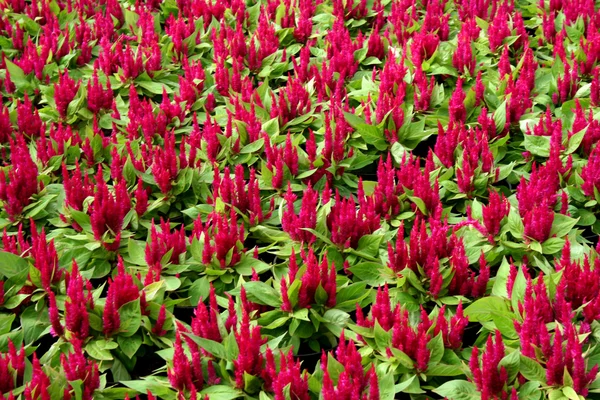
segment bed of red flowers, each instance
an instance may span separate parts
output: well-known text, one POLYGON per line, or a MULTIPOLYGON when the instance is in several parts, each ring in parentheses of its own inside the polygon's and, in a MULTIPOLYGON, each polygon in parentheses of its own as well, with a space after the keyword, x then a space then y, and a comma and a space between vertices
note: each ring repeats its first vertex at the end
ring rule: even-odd
POLYGON ((600 246, 596 246, 600 225, 600 17, 598 1, 581 0, 0 0, 0 231, 0 399, 256 399, 263 400, 522 399, 600 399, 600 246))

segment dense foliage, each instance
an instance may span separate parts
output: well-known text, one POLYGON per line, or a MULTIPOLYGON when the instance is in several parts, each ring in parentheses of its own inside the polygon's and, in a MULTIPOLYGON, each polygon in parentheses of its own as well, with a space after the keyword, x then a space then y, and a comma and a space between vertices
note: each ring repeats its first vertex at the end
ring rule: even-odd
POLYGON ((600 247, 596 247, 600 219, 600 10, 593 0, 261 0, 32 0, 0 0, 0 158, 0 229, 4 229, 0 254, 0 399, 215 399, 461 399, 600 399, 600 247))

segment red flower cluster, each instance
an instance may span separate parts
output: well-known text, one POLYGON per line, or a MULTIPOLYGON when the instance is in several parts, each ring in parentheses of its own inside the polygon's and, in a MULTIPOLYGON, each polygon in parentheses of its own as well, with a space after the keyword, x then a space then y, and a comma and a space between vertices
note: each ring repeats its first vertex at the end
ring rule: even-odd
POLYGON ((490 335, 487 340, 485 349, 481 358, 479 360, 479 349, 474 346, 469 363, 470 370, 473 375, 473 380, 477 388, 481 395, 481 400, 489 400, 499 398, 508 398, 506 388, 508 377, 508 372, 504 366, 500 366, 500 361, 505 357, 505 349, 500 332, 496 330, 495 335, 490 335))
POLYGON ((112 279, 108 278, 108 290, 103 313, 103 328, 105 336, 109 336, 118 331, 121 324, 119 309, 122 305, 135 300, 139 298, 139 290, 133 281, 133 277, 125 271, 123 261, 119 256, 117 267, 117 275, 112 279))
MULTIPOLYGON (((84 354, 81 345, 79 341, 74 341, 73 344, 74 351, 67 354, 61 354, 61 363, 68 381, 81 381, 82 397, 83 400, 92 400, 94 391, 100 387, 100 379, 98 365, 93 361, 87 359, 84 354)), ((72 393, 65 391, 65 399, 72 399, 72 393)))
POLYGON ((366 374, 362 365, 362 357, 358 352, 354 342, 350 340, 346 342, 343 331, 334 358, 344 366, 344 370, 339 374, 335 387, 327 367, 327 358, 325 353, 322 354, 321 367, 324 372, 322 394, 324 400, 354 400, 358 399, 365 400, 374 400, 379 399, 379 389, 377 377, 373 366, 366 374))
POLYGON ((38 192, 38 184, 37 180, 39 172, 37 167, 31 158, 28 148, 23 136, 18 136, 17 141, 10 139, 11 163, 12 167, 8 172, 8 176, 5 174, 4 169, 0 170, 0 200, 4 203, 3 206, 12 221, 16 221, 26 206, 30 204, 31 197, 38 192))

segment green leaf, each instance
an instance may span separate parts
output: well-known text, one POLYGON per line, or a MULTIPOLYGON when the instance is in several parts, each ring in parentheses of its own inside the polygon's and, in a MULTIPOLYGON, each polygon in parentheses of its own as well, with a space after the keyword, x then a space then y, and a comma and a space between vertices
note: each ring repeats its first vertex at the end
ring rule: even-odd
POLYGON ((562 238, 557 237, 553 237, 548 239, 542 243, 542 253, 544 254, 551 255, 559 252, 563 249, 565 242, 566 241, 562 238))
POLYGON ((360 238, 358 243, 357 250, 358 251, 368 254, 372 256, 376 256, 379 252, 379 248, 381 243, 383 239, 383 235, 378 235, 368 234, 370 235, 365 235, 360 238))
POLYGON ((200 393, 203 395, 209 395, 210 400, 230 400, 238 398, 243 396, 243 393, 237 390, 230 386, 224 385, 213 385, 215 386, 210 386, 204 389, 200 393))
POLYGON ((133 336, 138 330, 141 324, 141 315, 140 304, 139 299, 132 301, 127 303, 120 307, 119 311, 120 319, 121 323, 119 329, 119 334, 125 336, 133 336))
POLYGON ((154 395, 174 399, 176 395, 169 387, 168 382, 163 382, 155 380, 151 380, 147 378, 148 379, 142 380, 124 381, 120 382, 127 387, 131 388, 141 393, 147 393, 148 390, 154 395))
POLYGON ((24 271, 29 269, 28 262, 24 259, 14 254, 3 251, 0 251, 0 273, 6 277, 11 278, 18 275, 24 271))
POLYGON ((565 215, 557 213, 555 213, 554 219, 551 230, 550 236, 555 236, 560 238, 565 236, 569 234, 569 233, 577 223, 579 219, 575 219, 565 215))
POLYGON ((426 372, 427 376, 456 376, 463 375, 464 373, 459 365, 451 365, 439 363, 432 366, 428 367, 426 372))
POLYGON ((23 311, 20 318, 21 326, 24 333, 24 339, 25 345, 30 344, 39 338, 49 327, 50 323, 48 313, 48 309, 44 307, 37 311, 34 306, 30 306, 23 311))
POLYGON ((142 339, 139 335, 135 335, 131 337, 127 337, 120 335, 117 338, 117 342, 121 351, 128 357, 131 359, 136 353, 142 344, 142 339))
POLYGON ((278 291, 271 286, 266 283, 259 281, 252 281, 244 283, 244 287, 246 291, 249 300, 256 303, 270 306, 275 307, 279 307, 281 304, 281 297, 278 291))
POLYGON ((186 333, 186 335, 199 345, 203 349, 214 356, 221 359, 227 359, 226 354, 225 348, 222 344, 215 341, 199 337, 192 334, 186 333))
POLYGON ((368 124, 363 120, 355 115, 351 113, 345 112, 344 114, 348 123, 352 126, 364 141, 366 144, 370 144, 374 146, 379 150, 386 150, 388 147, 388 143, 386 142, 383 130, 376 126, 368 124))
POLYGON ((500 133, 504 131, 506 124, 506 101, 505 99, 495 111, 493 114, 493 118, 495 123, 497 133, 500 133))
POLYGON ((245 146, 240 150, 240 154, 248 154, 256 152, 262 148, 264 144, 264 138, 259 138, 259 139, 245 146))
POLYGON ((273 267, 272 266, 260 260, 254 259, 252 256, 244 255, 238 263, 234 267, 235 271, 239 274, 245 276, 251 276, 253 273, 253 268, 259 275, 273 267))
POLYGON ((500 361, 499 366, 503 366, 506 370, 509 378, 506 380, 511 383, 516 377, 519 372, 520 364, 520 351, 514 351, 507 355, 500 361))
POLYGON ((550 136, 544 136, 530 135, 524 134, 524 148, 528 151, 533 155, 541 157, 549 157, 550 151, 550 136))
POLYGON ((542 382, 545 386, 546 378, 546 372, 544 368, 536 361, 530 358, 520 354, 520 365, 519 372, 528 380, 533 381, 537 381, 542 382))
POLYGON ((345 311, 353 311, 356 307, 356 303, 359 303, 369 296, 370 290, 366 289, 367 282, 361 281, 342 288, 338 292, 336 295, 336 308, 345 311))
POLYGON ((93 340, 88 343, 85 347, 85 351, 93 358, 97 360, 104 361, 109 361, 113 360, 113 356, 110 351, 113 347, 114 348, 118 347, 117 343, 106 341, 102 339, 100 340, 93 340), (107 344, 111 343, 111 345, 107 344))
POLYGON ((243 393, 235 389, 230 386, 222 385, 213 385, 215 386, 210 386, 200 392, 200 394, 209 395, 210 400, 227 400, 236 399, 243 396, 243 393))
MULTIPOLYGON (((384 330, 376 320, 374 330, 374 336, 377 347, 380 351, 386 351, 386 349, 391 348, 392 338, 391 332, 384 330)), ((412 359, 411 361, 411 367, 412 365, 412 359)))
POLYGON ((383 275, 383 270, 384 266, 382 264, 373 262, 363 262, 349 268, 349 269, 355 276, 364 281, 370 285, 375 286, 379 286, 385 283, 385 279, 383 275))
POLYGON ((505 299, 495 296, 489 296, 477 300, 466 308, 464 311, 464 315, 469 318, 469 321, 474 322, 483 322, 492 320, 492 314, 497 313, 501 315, 509 313, 509 310, 507 305, 505 299))
POLYGON ((427 347, 430 351, 430 357, 429 364, 434 365, 438 363, 442 358, 444 354, 444 344, 443 337, 441 333, 440 333, 428 342, 427 347))
POLYGON ((188 293, 190 297, 190 303, 193 305, 197 305, 200 301, 200 299, 208 299, 210 292, 210 283, 207 277, 202 277, 194 281, 189 289, 188 293))
POLYGON ((581 130, 570 137, 567 144, 567 147, 564 153, 567 154, 571 154, 575 152, 579 147, 587 131, 587 126, 586 128, 581 130))
POLYGON ((276 117, 262 124, 262 130, 266 132, 269 136, 272 139, 278 135, 280 131, 279 126, 279 118, 276 117))
POLYGON ((163 88, 165 88, 167 92, 168 93, 173 91, 165 85, 158 82, 146 81, 137 81, 136 80, 135 85, 141 87, 147 91, 152 94, 161 95, 163 92, 163 88))
POLYGON ((18 66, 12 62, 7 57, 5 60, 7 70, 10 74, 11 80, 17 89, 23 91, 27 91, 31 88, 31 83, 27 79, 22 68, 18 66))
POLYGON ((480 394, 478 393, 474 384, 470 382, 463 380, 453 380, 445 383, 432 391, 435 393, 450 400, 480 400, 481 398, 480 394))
POLYGON ((389 373, 378 375, 378 383, 380 395, 378 400, 393 400, 395 397, 395 391, 396 393, 394 382, 394 378, 393 374, 389 373))

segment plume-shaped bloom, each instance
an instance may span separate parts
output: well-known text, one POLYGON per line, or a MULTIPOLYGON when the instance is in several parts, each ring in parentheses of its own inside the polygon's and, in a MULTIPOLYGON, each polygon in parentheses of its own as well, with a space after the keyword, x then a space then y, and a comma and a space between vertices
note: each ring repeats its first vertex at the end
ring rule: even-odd
POLYGON ((171 232, 169 220, 165 221, 161 218, 160 225, 160 232, 158 232, 153 219, 151 227, 151 241, 146 245, 145 254, 145 259, 149 267, 149 270, 144 283, 146 285, 159 280, 162 268, 161 262, 166 255, 171 252, 167 263, 178 264, 180 256, 186 252, 187 239, 185 233, 185 227, 182 225, 179 230, 176 229, 171 232))
MULTIPOLYGON (((413 362, 414 369, 420 372, 424 372, 427 370, 431 352, 427 345, 432 338, 427 332, 431 326, 431 322, 426 312, 422 308, 421 316, 421 320, 415 329, 409 320, 409 315, 406 309, 399 308, 399 312, 396 315, 396 320, 392 329, 392 347, 403 352, 411 358, 413 362)), ((393 349, 388 351, 388 356, 393 356, 393 349)))
POLYGON ((193 318, 191 323, 192 331, 197 336, 219 342, 223 341, 222 339, 218 324, 218 308, 214 286, 211 285, 209 295, 209 307, 205 306, 201 298, 195 311, 195 317, 193 318))
POLYGON ((261 336, 261 330, 260 326, 251 326, 249 315, 243 307, 242 312, 242 319, 239 328, 235 333, 235 337, 239 348, 244 349, 233 363, 234 369, 236 388, 244 389, 244 375, 246 374, 258 377, 262 375, 264 367, 264 357, 260 348, 267 340, 261 336))
POLYGON ((362 180, 359 180, 359 186, 357 195, 358 199, 358 211, 354 198, 342 198, 336 189, 335 202, 327 219, 327 225, 331 232, 331 241, 335 244, 339 246, 356 248, 361 237, 372 233, 380 227, 380 220, 375 210, 375 205, 373 199, 365 196, 362 187, 362 180))
MULTIPOLYGON (((69 381, 81 381, 81 391, 83 400, 92 400, 94 397, 94 391, 100 387, 100 379, 98 365, 92 360, 86 358, 79 342, 75 341, 73 344, 74 351, 66 354, 65 353, 61 354, 61 364, 64 370, 66 379, 69 381)), ((74 389, 69 385, 72 391, 74 389)))
POLYGON ((455 88, 449 102, 448 109, 450 120, 456 122, 465 122, 466 116, 466 111, 464 103, 466 96, 463 90, 463 82, 462 78, 459 78, 455 88))
POLYGON ((500 365, 500 362, 505 355, 505 349, 500 332, 496 331, 495 335, 488 336, 485 349, 482 354, 481 361, 479 359, 479 349, 474 346, 469 363, 470 370, 473 375, 473 380, 481 396, 481 400, 486 400, 498 398, 498 396, 508 396, 504 388, 507 383, 508 377, 508 373, 505 367, 500 365))
POLYGON ((63 270, 59 268, 59 260, 53 239, 47 240, 44 227, 39 234, 35 228, 35 224, 32 223, 31 232, 31 244, 30 254, 33 259, 34 267, 38 270, 40 274, 39 278, 41 286, 45 291, 49 292, 51 291, 50 286, 59 282, 62 276, 63 270))
POLYGON ((444 314, 445 314, 445 305, 440 310, 435 324, 434 335, 441 333, 444 343, 445 348, 454 349, 461 349, 465 329, 468 324, 468 318, 463 314, 462 300, 457 307, 456 313, 448 321, 444 314))
POLYGON ((67 283, 67 299, 65 302, 65 327, 71 338, 81 341, 85 341, 89 335, 89 318, 88 307, 93 310, 93 301, 92 294, 88 286, 88 291, 87 296, 84 292, 84 281, 80 274, 77 263, 73 260, 72 269, 65 279, 67 283))
POLYGON ((316 224, 317 207, 319 200, 318 192, 314 190, 310 184, 303 194, 300 213, 296 215, 294 203, 297 199, 297 195, 292 192, 291 183, 288 183, 288 188, 285 195, 286 207, 283 213, 282 220, 282 229, 289 234, 292 239, 309 244, 313 243, 316 239, 315 235, 305 229, 316 229, 316 224))
POLYGON ((338 347, 335 353, 335 359, 344 366, 344 370, 339 374, 337 384, 335 388, 327 366, 327 357, 323 352, 321 367, 324 372, 322 394, 324 400, 347 399, 363 399, 374 400, 378 398, 378 384, 374 368, 365 373, 362 363, 362 358, 356 347, 355 343, 351 340, 347 341, 342 330, 338 347))
POLYGON ((583 179, 583 183, 581 187, 585 195, 589 197, 594 198, 596 192, 600 192, 600 146, 597 145, 592 151, 587 162, 583 167, 581 171, 581 178, 583 179))
POLYGON ((266 365, 264 375, 265 380, 269 385, 275 394, 275 400, 286 400, 285 389, 289 386, 289 396, 298 400, 309 400, 308 381, 308 376, 307 372, 301 373, 300 361, 294 359, 292 349, 285 354, 280 351, 280 364, 277 371, 271 349, 267 347, 266 356, 266 365))
POLYGON ((305 273, 301 278, 301 284, 298 296, 298 306, 301 308, 308 308, 317 301, 315 296, 320 285, 327 295, 327 299, 325 305, 330 308, 335 306, 336 302, 336 269, 333 263, 330 264, 325 255, 320 263, 320 265, 311 246, 307 255, 302 256, 307 268, 305 273))
POLYGON ((502 221, 510 212, 510 204, 504 195, 494 191, 490 190, 489 195, 489 200, 488 205, 484 205, 482 208, 483 222, 488 233, 493 239, 500 231, 500 225, 502 221))
POLYGON ((392 329, 396 321, 396 318, 400 311, 400 305, 398 304, 393 308, 390 299, 388 287, 386 283, 383 288, 379 287, 377 291, 376 299, 371 308, 371 314, 370 318, 365 318, 359 304, 356 305, 357 317, 357 324, 360 326, 369 327, 373 327, 376 321, 384 330, 388 331, 392 329))
POLYGON ((131 208, 131 201, 124 180, 120 180, 114 187, 114 194, 110 193, 103 176, 103 170, 99 168, 96 178, 96 191, 94 194, 94 200, 89 208, 90 212, 90 220, 95 239, 101 241, 105 248, 110 251, 114 251, 118 249, 120 245, 121 232, 124 219, 131 208))
POLYGON ((34 352, 32 364, 32 375, 30 381, 25 386, 24 395, 26 400, 51 400, 51 396, 47 389, 50 387, 50 380, 43 370, 38 359, 36 354, 34 352))
POLYGON ((113 280, 109 278, 108 283, 108 288, 103 315, 103 328, 105 336, 109 336, 118 330, 121 324, 119 312, 119 308, 123 305, 139 298, 139 289, 135 284, 131 275, 126 272, 122 258, 119 256, 117 266, 117 273, 113 280))
MULTIPOLYGON (((244 224, 238 225, 236 212, 232 208, 229 214, 229 218, 219 213, 213 213, 209 216, 209 220, 203 230, 205 243, 203 253, 203 264, 209 264, 215 258, 221 268, 227 268, 232 267, 241 260, 242 250, 245 233, 244 224)), ((197 228, 195 233, 199 236, 197 228)))
POLYGON ((192 360, 190 360, 184 351, 180 331, 184 331, 183 325, 177 329, 172 366, 168 366, 167 373, 171 385, 181 394, 188 392, 190 396, 202 390, 204 383, 204 377, 202 369, 202 365, 199 352, 197 349, 197 345, 190 348, 192 355, 192 360))
POLYGON ((22 212, 25 207, 30 204, 32 196, 38 192, 38 183, 37 181, 39 173, 36 165, 32 159, 28 148, 22 136, 19 136, 16 141, 10 140, 11 158, 11 167, 6 175, 4 169, 0 170, 0 200, 4 203, 3 207, 11 221, 15 221, 22 212))
POLYGON ((92 113, 97 114, 102 110, 110 110, 113 102, 113 93, 109 79, 106 80, 106 90, 99 81, 98 72, 96 68, 94 68, 92 79, 88 81, 87 90, 87 107, 92 113))
POLYGON ((66 118, 69 105, 76 95, 81 83, 80 80, 76 83, 73 79, 69 77, 68 71, 59 72, 59 78, 58 83, 54 84, 54 98, 57 110, 61 118, 66 118))

